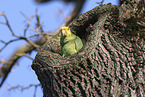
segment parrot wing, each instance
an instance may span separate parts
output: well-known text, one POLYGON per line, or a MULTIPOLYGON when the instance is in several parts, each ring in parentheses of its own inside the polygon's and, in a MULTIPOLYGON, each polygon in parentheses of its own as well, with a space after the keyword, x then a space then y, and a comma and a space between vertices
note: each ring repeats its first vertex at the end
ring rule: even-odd
POLYGON ((83 44, 81 39, 77 36, 75 39, 75 48, 77 52, 83 47, 83 44))
POLYGON ((77 52, 76 48, 75 50, 76 45, 75 47, 75 42, 73 41, 69 41, 71 42, 67 42, 62 48, 63 57, 64 56, 68 56, 73 54, 77 52))

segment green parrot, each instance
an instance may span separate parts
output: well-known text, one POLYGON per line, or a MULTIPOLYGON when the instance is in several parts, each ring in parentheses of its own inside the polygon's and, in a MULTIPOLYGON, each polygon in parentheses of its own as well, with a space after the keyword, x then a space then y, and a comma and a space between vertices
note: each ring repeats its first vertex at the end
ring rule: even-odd
POLYGON ((62 56, 67 56, 77 53, 83 46, 82 40, 77 36, 73 34, 69 28, 70 27, 61 27, 60 30, 61 35, 60 42, 61 46, 62 56))

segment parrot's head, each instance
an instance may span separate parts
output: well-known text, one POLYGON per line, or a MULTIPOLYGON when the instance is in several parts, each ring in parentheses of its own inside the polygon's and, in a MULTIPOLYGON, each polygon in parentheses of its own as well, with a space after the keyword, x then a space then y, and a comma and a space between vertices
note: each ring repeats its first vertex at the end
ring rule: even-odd
POLYGON ((61 35, 64 39, 65 38, 72 34, 69 28, 70 27, 61 27, 60 29, 61 35))

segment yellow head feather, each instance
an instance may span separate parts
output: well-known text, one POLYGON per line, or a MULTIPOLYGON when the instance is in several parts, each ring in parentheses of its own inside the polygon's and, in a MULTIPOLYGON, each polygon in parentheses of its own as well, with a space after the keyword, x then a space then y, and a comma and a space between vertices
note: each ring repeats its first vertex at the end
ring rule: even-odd
POLYGON ((71 35, 71 31, 70 31, 69 27, 62 27, 61 26, 60 31, 63 37, 69 37, 67 36, 71 35))

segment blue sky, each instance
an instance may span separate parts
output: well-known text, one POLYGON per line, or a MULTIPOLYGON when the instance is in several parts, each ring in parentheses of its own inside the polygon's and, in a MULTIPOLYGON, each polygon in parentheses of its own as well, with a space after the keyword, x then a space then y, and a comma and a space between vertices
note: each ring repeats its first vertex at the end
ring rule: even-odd
MULTIPOLYGON (((64 21, 64 17, 61 13, 61 11, 64 11, 64 13, 67 17, 69 15, 73 8, 73 4, 67 4, 60 1, 51 2, 44 4, 39 4, 35 2, 33 1, 35 0, 0 0, 0 13, 4 12, 7 16, 10 24, 15 33, 16 34, 21 36, 23 35, 23 31, 26 26, 27 21, 26 18, 19 12, 23 12, 26 16, 30 17, 35 14, 37 8, 38 12, 39 16, 40 14, 41 23, 43 23, 44 30, 47 32, 49 31, 53 31, 52 32, 58 29, 64 21)), ((26 90, 22 91, 19 89, 17 89, 9 91, 6 89, 12 86, 16 86, 18 85, 23 86, 25 87, 30 85, 28 84, 38 84, 39 82, 35 73, 31 68, 32 60, 29 59, 25 57, 22 57, 19 61, 17 65, 15 66, 14 67, 3 85, 0 89, 0 97, 33 97, 34 93, 34 87, 32 87, 26 90)), ((7 60, 13 53, 18 47, 25 45, 26 42, 22 40, 22 41, 15 42, 9 45, 1 52, 0 53, 0 60, 2 59, 7 60)), ((6 41, 13 39, 15 39, 15 37, 13 37, 8 29, 5 25, 0 24, 0 39, 6 41)), ((95 2, 99 2, 99 0, 87 0, 85 4, 81 13, 84 13, 99 5, 95 2)), ((37 90, 36 94, 37 96, 35 97, 42 97, 42 91, 41 87, 38 87, 37 90)), ((117 0, 105 0, 104 3, 106 4, 110 2, 115 5, 116 3, 117 5, 117 0)), ((34 59, 37 52, 34 51, 30 56, 34 59)), ((35 18, 31 23, 32 26, 29 28, 34 28, 35 22, 35 18)), ((0 21, 5 21, 3 17, 1 15, 0 17, 0 21)), ((34 34, 34 33, 30 31, 28 34, 29 35, 34 34)), ((0 48, 3 46, 3 45, 4 44, 0 43, 0 48)))

